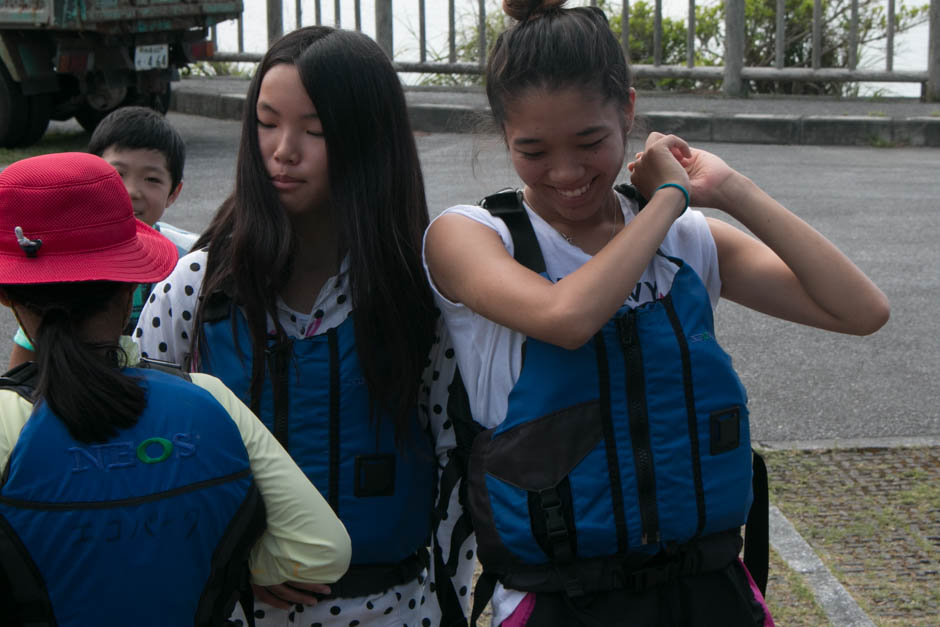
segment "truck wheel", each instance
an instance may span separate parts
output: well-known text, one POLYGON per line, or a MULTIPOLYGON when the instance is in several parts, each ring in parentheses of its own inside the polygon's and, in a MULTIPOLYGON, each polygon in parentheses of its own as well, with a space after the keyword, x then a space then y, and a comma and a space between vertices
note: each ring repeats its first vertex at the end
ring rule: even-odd
POLYGON ((92 133, 103 118, 116 108, 110 110, 102 111, 94 108, 84 103, 76 112, 74 117, 86 132, 92 133))
POLYGON ((23 135, 17 141, 16 146, 29 146, 39 141, 43 136, 49 125, 52 107, 52 94, 38 94, 26 97, 28 109, 27 120, 23 135))
POLYGON ((152 94, 150 97, 150 102, 149 106, 163 115, 165 115, 169 109, 171 96, 171 83, 167 82, 165 92, 158 94, 152 94))
POLYGON ((129 88, 128 95, 123 104, 141 106, 150 108, 165 116, 169 108, 171 93, 171 84, 167 82, 164 92, 146 92, 142 93, 135 87, 129 88))
POLYGON ((13 80, 4 66, 0 62, 0 147, 16 147, 25 134, 27 114, 27 100, 23 95, 19 85, 13 80))

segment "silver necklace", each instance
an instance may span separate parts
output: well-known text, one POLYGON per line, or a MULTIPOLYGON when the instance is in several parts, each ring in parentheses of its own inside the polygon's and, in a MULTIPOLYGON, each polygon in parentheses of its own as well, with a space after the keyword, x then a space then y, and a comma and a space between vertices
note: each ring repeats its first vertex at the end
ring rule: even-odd
MULTIPOLYGON (((608 239, 608 244, 616 234, 619 220, 617 218, 617 207, 619 203, 617 201, 616 196, 614 196, 612 206, 612 227, 610 235, 608 239)), ((571 236, 561 231, 557 231, 566 241, 569 245, 576 245, 574 240, 571 236)))

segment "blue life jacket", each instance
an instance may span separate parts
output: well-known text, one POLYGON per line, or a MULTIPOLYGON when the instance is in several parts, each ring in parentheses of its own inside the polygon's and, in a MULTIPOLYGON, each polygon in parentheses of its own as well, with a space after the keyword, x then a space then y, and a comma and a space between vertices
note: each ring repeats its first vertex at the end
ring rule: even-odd
POLYGON ((303 339, 293 339, 280 346, 271 337, 266 355, 266 374, 261 399, 251 399, 252 345, 243 313, 220 291, 207 304, 200 342, 199 369, 218 377, 255 411, 313 483, 322 492, 350 535, 352 547, 351 569, 332 587, 334 597, 352 597, 375 593, 414 579, 427 564, 436 463, 430 437, 419 425, 416 407, 404 438, 404 451, 396 447, 393 420, 384 414, 372 418, 371 400, 360 366, 356 348, 353 315, 327 333, 303 339))
MULTIPOLYGON (((632 573, 665 554, 677 554, 701 538, 721 537, 706 559, 708 567, 721 567, 736 556, 740 545, 722 532, 736 531, 745 521, 752 501, 747 395, 726 354, 715 341, 711 303, 704 285, 691 267, 678 258, 667 257, 678 269, 668 294, 634 309, 624 306, 582 347, 570 351, 530 337, 525 340, 522 371, 509 396, 507 416, 499 426, 476 434, 470 452, 467 496, 483 568, 511 588, 535 591, 567 591, 571 596, 633 585, 632 573)), ((515 193, 488 197, 485 207, 510 225, 518 261, 544 275, 545 266, 532 227, 515 193)))
MULTIPOLYGON (((126 369, 127 374, 139 378, 148 391, 148 405, 136 424, 103 443, 89 444, 75 440, 45 402, 35 407, 11 453, 0 490, 0 590, 5 618, 14 624, 68 627, 138 625, 223 625, 240 593, 248 590, 248 552, 265 527, 264 505, 252 478, 248 456, 236 424, 210 393, 178 376, 147 369, 126 369)), ((0 383, 30 398, 23 377, 33 365, 0 383)))

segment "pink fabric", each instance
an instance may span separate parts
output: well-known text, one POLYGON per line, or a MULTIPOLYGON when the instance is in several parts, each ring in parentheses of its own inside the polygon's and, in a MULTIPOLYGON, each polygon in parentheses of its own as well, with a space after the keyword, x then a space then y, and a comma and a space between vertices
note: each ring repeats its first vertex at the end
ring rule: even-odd
MULTIPOLYGON (((525 627, 535 607, 535 602, 536 598, 535 594, 530 592, 524 598, 508 618, 501 623, 501 627, 525 627)), ((775 627, 775 623, 769 609, 761 592, 742 560, 741 566, 746 574, 750 587, 755 599, 760 604, 764 611, 765 616, 764 627, 775 627)))
POLYGON ((755 599, 759 602, 763 609, 765 616, 764 627, 775 627, 775 624, 768 607, 760 590, 746 567, 742 560, 741 566, 745 573, 746 573, 749 584, 755 599))
POLYGON ((501 623, 501 627, 525 627, 535 607, 535 594, 530 592, 526 594, 523 599, 509 617, 501 623))

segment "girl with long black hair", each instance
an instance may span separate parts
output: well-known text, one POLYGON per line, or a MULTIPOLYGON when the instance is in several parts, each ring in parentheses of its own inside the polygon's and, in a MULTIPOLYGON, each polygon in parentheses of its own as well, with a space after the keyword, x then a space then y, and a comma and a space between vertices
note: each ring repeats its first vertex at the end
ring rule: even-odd
MULTIPOLYGON (((362 34, 325 27, 307 27, 288 34, 273 44, 259 64, 248 91, 234 188, 191 254, 181 259, 173 275, 156 287, 135 333, 145 354, 218 375, 251 406, 318 486, 349 529, 353 545, 352 567, 317 609, 305 608, 309 595, 255 588, 265 624, 285 624, 301 610, 306 624, 331 621, 357 625, 432 624, 463 619, 463 606, 446 576, 429 577, 432 506, 439 457, 447 459, 441 433, 448 429, 434 408, 431 376, 447 352, 420 260, 421 237, 428 221, 421 170, 400 83, 391 63, 374 41, 362 34), (440 604, 433 593, 452 590, 440 604)), ((457 581, 468 583, 473 562, 467 559, 455 571, 457 581)))

